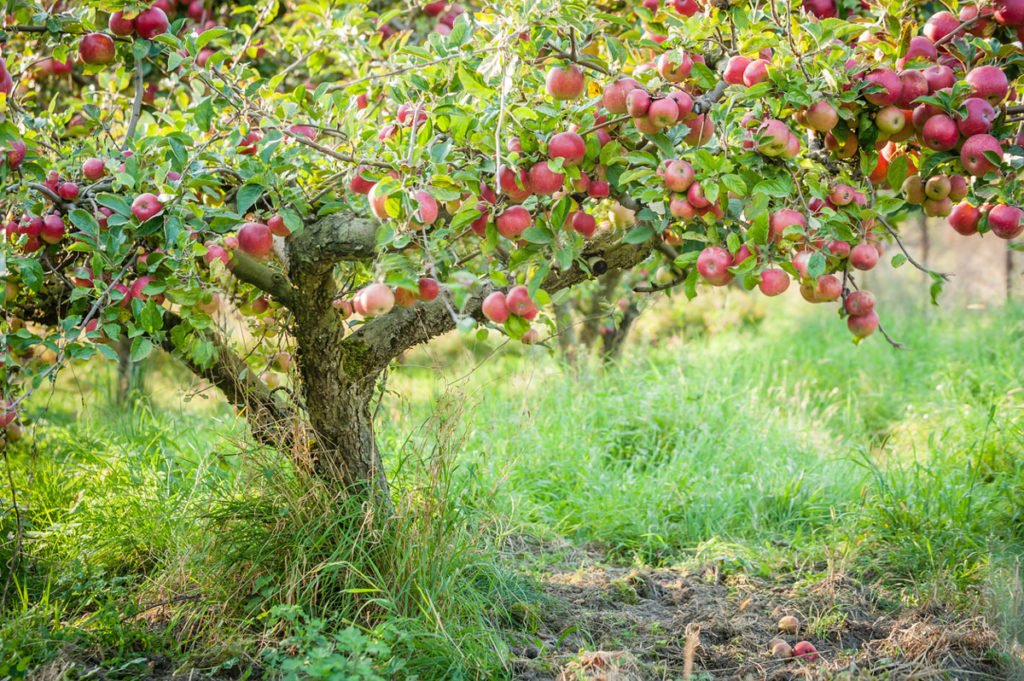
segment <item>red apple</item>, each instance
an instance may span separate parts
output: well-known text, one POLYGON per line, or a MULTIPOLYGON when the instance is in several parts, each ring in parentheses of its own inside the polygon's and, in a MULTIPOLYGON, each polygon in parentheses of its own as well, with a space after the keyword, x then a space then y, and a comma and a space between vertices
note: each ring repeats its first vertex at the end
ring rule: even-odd
POLYGON ((989 132, 996 117, 996 111, 987 100, 977 97, 970 97, 963 104, 966 110, 966 114, 959 117, 958 127, 960 132, 965 138, 970 136, 989 132))
POLYGON ((902 82, 899 76, 890 69, 882 68, 870 72, 864 78, 864 82, 870 91, 865 93, 864 98, 871 103, 880 106, 895 104, 899 99, 902 88, 902 82))
POLYGON ((627 112, 626 103, 626 97, 632 90, 640 88, 640 84, 635 80, 631 78, 620 78, 605 87, 602 97, 602 103, 604 107, 609 113, 618 114, 623 114, 627 112))
POLYGON ((548 161, 540 161, 532 166, 529 172, 530 185, 535 193, 542 195, 550 195, 562 189, 566 175, 551 170, 548 165, 548 161))
POLYGON ((395 297, 393 292, 387 285, 378 282, 370 285, 361 290, 359 297, 367 315, 372 317, 381 316, 388 313, 393 309, 395 302, 395 297))
POLYGON ((283 238, 287 237, 291 234, 291 230, 286 225, 282 216, 278 215, 274 215, 267 221, 267 225, 271 231, 272 234, 283 238))
MULTIPOLYGON (((769 240, 775 243, 779 243, 785 238, 784 233, 788 227, 798 227, 805 231, 807 227, 807 221, 803 214, 796 210, 785 208, 777 211, 771 214, 769 222, 769 240)), ((800 239, 802 235, 798 234, 790 238, 800 239)))
POLYGON ((926 121, 921 132, 922 142, 931 149, 938 151, 948 151, 955 147, 959 139, 959 131, 956 122, 946 114, 936 114, 926 121))
POLYGON ((875 304, 875 298, 870 292, 861 290, 850 293, 846 298, 844 302, 845 311, 850 315, 859 316, 867 314, 874 310, 875 304))
POLYGON ((876 265, 880 256, 874 247, 868 243, 861 243, 852 248, 849 258, 850 264, 857 269, 865 271, 873 269, 876 265))
POLYGON ((574 132, 563 132, 552 135, 548 145, 548 154, 550 159, 563 158, 563 165, 567 167, 578 165, 584 159, 586 152, 586 146, 582 137, 574 132))
POLYGON ((958 233, 965 236, 969 236, 978 233, 978 226, 982 216, 980 210, 971 203, 965 201, 955 205, 952 210, 948 218, 949 225, 958 233))
POLYGON ((120 36, 128 36, 135 32, 135 28, 134 21, 130 19, 125 19, 122 11, 116 11, 110 15, 108 26, 110 31, 114 34, 120 36))
POLYGON ((583 93, 585 85, 585 79, 583 73, 574 65, 568 65, 564 67, 554 67, 549 70, 546 80, 546 87, 548 94, 557 100, 573 100, 579 98, 583 93))
POLYGON ((86 179, 95 182, 102 178, 105 173, 105 167, 103 161, 97 158, 89 158, 83 163, 82 172, 86 179))
POLYGON ((238 231, 237 237, 240 250, 255 258, 262 259, 268 257, 272 251, 273 235, 270 229, 266 224, 250 222, 244 224, 238 231))
POLYGON ((511 288, 506 296, 506 301, 509 312, 528 320, 532 320, 536 317, 538 310, 537 306, 531 298, 528 290, 526 286, 519 285, 511 288))
POLYGON ((416 190, 414 197, 418 205, 415 215, 415 218, 424 225, 432 225, 437 219, 439 212, 439 207, 435 198, 428 192, 424 190, 416 190))
POLYGON ((763 59, 755 59, 748 64, 743 73, 743 83, 748 87, 758 84, 767 80, 769 76, 768 70, 769 62, 763 59))
POLYGON ((496 223, 498 231, 502 236, 511 239, 516 238, 532 224, 532 218, 528 210, 521 206, 511 206, 498 216, 496 223))
POLYGON ((591 215, 582 211, 577 211, 573 213, 571 220, 571 225, 574 230, 585 238, 591 238, 596 231, 596 219, 591 215))
POLYGON ((497 174, 497 181, 500 193, 508 197, 509 200, 516 203, 520 203, 526 200, 533 192, 530 180, 526 169, 519 169, 518 173, 510 167, 505 166, 501 166, 497 174))
POLYGON ((972 86, 974 96, 985 99, 994 106, 1000 103, 1007 95, 1009 91, 1009 83, 1006 75, 1000 68, 990 65, 973 68, 965 78, 966 83, 972 86))
POLYGON ((66 232, 64 222, 60 215, 54 213, 46 216, 43 220, 42 228, 39 236, 42 241, 49 244, 58 244, 64 237, 66 232))
POLYGON ((694 181, 695 175, 692 165, 688 162, 683 160, 669 160, 664 166, 664 179, 666 187, 671 191, 676 192, 683 192, 687 191, 694 181))
POLYGON ((824 101, 818 101, 811 105, 806 111, 804 115, 805 122, 808 127, 819 132, 829 132, 838 124, 839 118, 835 108, 828 102, 824 101))
POLYGON ((985 157, 986 152, 996 155, 1000 161, 1003 156, 1003 150, 999 141, 991 135, 987 134, 972 135, 963 143, 960 156, 962 164, 967 172, 976 177, 982 176, 989 172, 997 170, 998 166, 985 157))
POLYGON ((743 77, 744 71, 751 62, 749 58, 737 55, 729 58, 722 76, 723 80, 729 84, 744 85, 743 77))
POLYGON ((152 7, 142 12, 135 18, 134 23, 135 30, 140 37, 148 40, 167 32, 169 25, 169 21, 167 16, 164 11, 157 7, 152 7))
POLYGON ((418 295, 420 299, 428 302, 432 301, 438 297, 440 290, 439 284, 436 279, 429 277, 421 277, 418 281, 418 295))
POLYGON ((697 258, 697 272, 708 282, 716 286, 724 286, 732 280, 733 276, 728 269, 732 264, 732 257, 727 249, 716 246, 711 246, 704 249, 697 258))
POLYGON ((116 52, 114 40, 108 35, 101 33, 89 33, 82 38, 79 44, 79 57, 84 63, 92 65, 106 65, 113 61, 116 52))
POLYGON ((1024 225, 1022 225, 1022 217, 1024 213, 1018 207, 1002 204, 992 207, 988 214, 988 224, 993 234, 1000 238, 1009 240, 1018 237, 1024 230, 1024 225))
POLYGON ((777 268, 770 268, 761 272, 758 288, 765 295, 771 297, 779 295, 786 291, 790 284, 790 277, 784 270, 777 268))
POLYGON ((508 318, 510 313, 507 304, 507 300, 505 294, 500 291, 495 291, 487 296, 483 301, 481 309, 485 317, 496 324, 503 324, 508 318))
MULTIPOLYGON (((869 336, 877 330, 879 323, 877 312, 873 310, 861 315, 850 315, 847 319, 847 325, 851 334, 858 338, 864 338, 869 336)), ((797 657, 813 662, 817 659, 817 653, 815 648, 810 644, 806 642, 800 642, 794 649, 795 653, 798 649, 797 657)))
POLYGON ((131 206, 131 212, 140 222, 144 222, 150 219, 162 211, 163 206, 158 197, 151 193, 145 193, 136 197, 131 206))
POLYGON ((678 83, 689 77, 693 62, 691 58, 685 53, 678 57, 674 57, 669 53, 663 53, 659 58, 657 64, 657 69, 659 73, 667 82, 678 83))

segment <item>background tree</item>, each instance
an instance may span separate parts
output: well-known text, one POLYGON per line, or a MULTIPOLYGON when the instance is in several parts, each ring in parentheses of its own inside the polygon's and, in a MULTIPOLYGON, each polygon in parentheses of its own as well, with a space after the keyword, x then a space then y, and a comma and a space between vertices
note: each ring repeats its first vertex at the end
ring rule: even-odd
MULTIPOLYGON (((925 5, 839 2, 695 3, 483 2, 475 5, 303 2, 7 2, 0 80, 6 236, 3 255, 3 426, 17 427, 19 403, 69 360, 117 354, 110 344, 127 337, 133 361, 162 346, 214 384, 244 413, 257 440, 294 452, 297 461, 343 486, 387 490, 370 406, 389 363, 404 350, 445 332, 494 329, 533 344, 555 330, 548 304, 563 302, 570 288, 600 273, 644 269, 662 274, 646 291, 739 283, 777 296, 795 279, 809 303, 835 302, 857 340, 881 329, 872 294, 857 290, 856 273, 876 266, 886 241, 896 242, 894 261, 919 264, 898 240, 899 221, 918 204, 927 215, 947 215, 957 232, 1013 239, 1020 234, 1018 40, 1024 10, 1016 0, 933 12, 925 5), (246 329, 229 329, 210 316, 223 306, 244 313, 246 329), (289 384, 274 390, 259 377, 269 365, 289 367, 289 384), (48 366, 28 359, 41 347, 55 357, 48 366)), ((931 272, 936 296, 945 275, 931 272)))

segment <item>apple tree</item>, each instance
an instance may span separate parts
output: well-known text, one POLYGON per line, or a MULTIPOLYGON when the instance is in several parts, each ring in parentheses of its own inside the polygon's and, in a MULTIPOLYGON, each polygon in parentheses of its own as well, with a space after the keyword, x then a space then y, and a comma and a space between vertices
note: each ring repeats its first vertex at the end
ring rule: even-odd
MULTIPOLYGON (((502 333, 524 343, 547 343, 555 328, 553 309, 575 285, 610 272, 651 272, 641 293, 678 287, 688 295, 732 282, 774 297, 794 285, 809 303, 832 304, 857 341, 881 329, 874 294, 858 289, 857 274, 875 266, 887 248, 894 265, 920 265, 899 241, 899 221, 912 210, 947 218, 957 233, 1013 239, 1022 232, 1018 87, 1024 0, 960 6, 850 0, 712 0, 437 2, 221 0, 8 0, 0 33, 0 174, 3 217, 0 426, 15 440, 22 401, 70 361, 116 356, 115 344, 126 341, 135 361, 162 347, 214 385, 248 419, 254 438, 292 454, 298 464, 341 486, 387 492, 370 406, 387 367, 400 353, 445 332, 502 333)), ((936 295, 946 275, 929 271, 936 295)))

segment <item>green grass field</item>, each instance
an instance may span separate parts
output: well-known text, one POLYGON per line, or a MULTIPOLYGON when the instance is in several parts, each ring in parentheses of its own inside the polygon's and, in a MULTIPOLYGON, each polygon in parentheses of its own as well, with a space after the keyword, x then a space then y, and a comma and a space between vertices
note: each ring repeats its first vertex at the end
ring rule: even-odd
MULTIPOLYGON (((957 678, 948 660, 977 662, 970 678, 1011 678, 1020 671, 1024 618, 1020 557, 1024 548, 1024 307, 925 315, 909 311, 886 320, 910 351, 896 351, 875 337, 857 348, 833 316, 817 309, 652 347, 638 341, 614 368, 572 371, 539 350, 491 357, 436 348, 415 354, 391 373, 378 423, 399 504, 393 518, 367 518, 364 509, 291 472, 279 456, 248 445, 243 424, 209 391, 178 392, 183 375, 164 361, 147 368, 150 398, 125 409, 112 405, 108 370, 80 366, 34 400, 27 436, 10 449, 7 462, 20 510, 20 531, 6 478, 0 492, 0 554, 4 597, 0 631, 0 679, 32 673, 46 678, 170 678, 190 672, 221 678, 553 678, 561 668, 586 676, 584 649, 627 650, 637 678, 684 678, 682 654, 663 652, 686 638, 666 608, 656 611, 630 583, 680 577, 687 592, 718 583, 727 609, 742 592, 778 605, 760 620, 797 607, 827 658, 814 673, 823 678, 957 678), (923 619, 945 628, 969 627, 977 645, 946 643, 946 664, 903 644, 895 659, 950 676, 903 676, 874 657, 862 676, 849 676, 847 637, 866 616, 923 619), (633 618, 631 627, 602 626, 608 612, 633 618), (565 574, 575 575, 576 604, 566 600, 565 574), (824 598, 821 584, 842 585, 824 598)), ((695 678, 741 678, 713 668, 716 657, 744 665, 766 650, 740 650, 745 630, 732 619, 733 634, 701 634, 695 678)))

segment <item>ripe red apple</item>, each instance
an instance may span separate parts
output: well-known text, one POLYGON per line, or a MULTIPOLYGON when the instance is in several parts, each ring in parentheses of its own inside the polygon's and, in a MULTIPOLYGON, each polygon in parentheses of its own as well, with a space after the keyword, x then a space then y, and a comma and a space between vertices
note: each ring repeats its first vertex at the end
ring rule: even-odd
POLYGON ((230 259, 227 250, 222 246, 214 244, 207 244, 204 256, 204 261, 209 264, 216 260, 220 260, 224 265, 228 265, 230 259))
POLYGON ((13 423, 17 417, 18 413, 16 408, 13 403, 9 401, 6 401, 0 404, 0 428, 5 428, 13 423))
POLYGON ((810 13, 819 19, 835 18, 837 15, 837 9, 836 0, 803 0, 803 7, 810 13))
POLYGON ((955 147, 959 139, 959 131, 956 123, 949 115, 940 113, 930 117, 925 123, 921 132, 922 141, 931 149, 938 151, 948 151, 955 147))
POLYGON ((948 35, 958 30, 960 25, 959 19, 948 11, 941 11, 931 16, 927 21, 922 31, 926 37, 934 43, 937 43, 948 35))
POLYGON ((649 120, 660 129, 669 127, 676 123, 679 115, 679 109, 675 100, 670 98, 663 98, 652 101, 647 114, 649 120))
POLYGON ((712 119, 706 114, 700 114, 683 124, 689 128, 689 133, 683 138, 690 146, 701 146, 709 142, 714 134, 715 127, 712 119))
POLYGON ((960 201, 966 197, 969 192, 969 187, 967 181, 962 175, 956 174, 949 177, 950 181, 950 190, 947 196, 953 201, 960 201))
POLYGON ((3 151, 4 156, 0 158, 0 163, 6 161, 8 168, 12 171, 17 171, 21 166, 26 156, 27 150, 25 143, 19 137, 9 142, 6 149, 0 147, 0 151, 3 151))
POLYGON ((593 180, 588 188, 587 193, 592 198, 607 198, 610 194, 610 185, 607 181, 601 180, 593 180))
POLYGON ((727 84, 744 85, 743 77, 744 71, 751 62, 749 58, 737 55, 729 58, 722 77, 727 84))
POLYGON ((536 316, 538 312, 538 308, 530 296, 526 286, 518 285, 511 288, 505 297, 509 312, 528 320, 533 320, 536 316))
POLYGON ((506 166, 501 166, 497 174, 497 180, 499 187, 500 193, 508 197, 509 200, 516 203, 520 203, 524 201, 532 195, 533 191, 527 170, 522 168, 517 172, 511 168, 506 166))
POLYGON ((900 96, 902 88, 902 83, 900 77, 890 69, 882 68, 870 72, 863 78, 868 91, 864 94, 864 98, 871 103, 880 106, 888 106, 896 103, 900 96))
POLYGON ((50 244, 57 244, 65 237, 65 225, 61 216, 55 213, 44 217, 40 235, 40 239, 44 242, 50 244))
POLYGON ((82 172, 86 179, 95 182, 102 178, 105 173, 105 167, 103 161, 97 158, 89 158, 83 163, 82 172))
POLYGON ((906 70, 899 73, 901 84, 900 94, 895 104, 901 108, 906 109, 912 108, 916 99, 928 95, 930 90, 928 79, 922 71, 918 70, 906 70))
POLYGON ((640 88, 640 84, 632 78, 627 78, 618 79, 606 86, 602 96, 602 103, 604 107, 609 113, 618 114, 622 114, 627 113, 626 102, 626 97, 632 90, 640 88))
POLYGON ((970 203, 965 201, 954 206, 949 216, 948 221, 951 227, 961 235, 968 236, 978 233, 978 225, 982 216, 981 212, 977 207, 970 203))
POLYGON ((404 308, 411 308, 417 301, 417 295, 412 291, 403 287, 397 287, 394 292, 395 304, 404 308))
POLYGON ((709 207, 710 203, 706 198, 703 192, 703 189, 700 183, 695 181, 690 186, 686 194, 687 200, 690 205, 697 209, 704 209, 709 207))
POLYGON ((840 207, 848 205, 854 201, 856 196, 856 191, 850 186, 843 184, 836 184, 828 198, 835 206, 840 207))
POLYGON ((585 238, 591 238, 596 231, 596 221, 593 216, 583 211, 577 211, 573 213, 571 220, 571 225, 574 230, 585 238))
POLYGON ((381 188, 381 183, 378 182, 373 184, 367 196, 371 211, 379 220, 386 220, 389 216, 386 209, 386 204, 388 196, 381 188))
POLYGON ((687 191, 694 181, 695 177, 694 169, 689 162, 682 160, 670 160, 663 166, 665 172, 664 179, 666 187, 671 191, 678 192, 683 192, 687 191))
POLYGON ((875 304, 875 297, 870 292, 861 290, 850 293, 846 298, 844 302, 844 306, 847 313, 854 316, 861 316, 869 313, 874 310, 875 304))
POLYGON ((651 104, 651 99, 649 94, 643 89, 637 88, 628 93, 626 97, 626 103, 627 113, 634 118, 642 118, 646 116, 651 104))
POLYGON ((684 197, 674 196, 670 202, 670 212, 673 217, 684 219, 693 219, 696 215, 696 211, 684 197))
MULTIPOLYGON (((779 659, 787 659, 791 658, 793 653, 792 648, 786 641, 780 640, 773 640, 771 650, 773 656, 779 659)), ((805 7, 807 1, 805 0, 805 7)))
POLYGON ((157 7, 152 7, 140 13, 134 20, 134 26, 135 30, 140 37, 149 40, 168 31, 169 25, 169 21, 167 16, 163 10, 157 7))
POLYGON ((291 230, 286 225, 282 216, 278 215, 274 215, 266 222, 273 235, 281 237, 287 237, 291 234, 291 230))
POLYGON ((970 97, 963 104, 967 113, 959 117, 958 128, 960 132, 965 138, 974 135, 988 133, 996 117, 996 111, 987 100, 977 97, 970 97))
POLYGON ((582 95, 585 85, 585 79, 583 73, 574 64, 563 67, 552 67, 547 74, 546 87, 548 94, 557 100, 573 100, 578 98, 582 95))
POLYGON ((688 93, 678 90, 674 90, 666 97, 676 102, 678 110, 678 120, 682 121, 688 118, 692 112, 693 106, 693 99, 688 93))
POLYGON ((789 138, 791 134, 787 126, 782 121, 775 119, 770 119, 765 121, 758 130, 758 150, 763 154, 767 156, 780 156, 785 152, 789 142, 789 138))
POLYGON ((674 57, 669 53, 663 53, 659 58, 657 64, 657 69, 659 73, 667 82, 678 83, 689 77, 693 64, 693 60, 685 53, 678 57, 674 57))
POLYGON ((1024 225, 1022 221, 1023 212, 1018 207, 1002 204, 992 207, 988 214, 988 224, 993 234, 998 237, 1007 240, 1015 238, 1024 232, 1024 225))
POLYGON ((1005 26, 1018 27, 1024 25, 1024 1, 1020 0, 997 0, 994 4, 995 8, 993 16, 997 22, 1005 26))
POLYGON ((387 285, 377 282, 365 287, 360 293, 360 298, 367 315, 372 317, 381 316, 388 313, 393 309, 395 302, 395 297, 393 292, 387 285))
POLYGON ((134 20, 129 19, 125 19, 122 11, 116 11, 110 15, 108 26, 111 33, 120 36, 130 36, 135 30, 134 20))
POLYGON ((807 127, 819 132, 829 132, 838 124, 839 118, 837 111, 829 102, 823 101, 818 101, 811 105, 806 111, 804 115, 804 119, 807 127))
POLYGON ((141 222, 145 222, 155 216, 163 209, 163 205, 158 198, 158 197, 151 193, 145 193, 136 197, 131 206, 131 213, 141 222))
POLYGON ((563 165, 569 167, 577 165, 584 160, 586 152, 586 145, 582 137, 574 132, 563 132, 552 135, 548 145, 548 154, 550 159, 563 158, 563 165))
POLYGON ((1009 83, 1006 75, 1000 68, 990 65, 973 68, 965 78, 965 82, 973 87, 973 95, 984 99, 994 106, 1000 103, 1007 95, 1009 91, 1009 83))
MULTIPOLYGON (((787 227, 798 227, 805 231, 807 227, 807 221, 803 214, 796 210, 785 208, 777 211, 771 214, 769 222, 769 240, 775 243, 779 243, 785 238, 784 234, 787 227)), ((799 234, 791 238, 800 239, 799 234)))
POLYGON ((79 57, 84 63, 92 65, 102 65, 109 64, 114 58, 116 50, 114 40, 108 35, 101 33, 89 33, 82 38, 79 44, 79 57))
POLYGON ((273 235, 267 224, 251 222, 244 224, 238 231, 237 237, 240 250, 255 258, 264 259, 272 253, 273 235))
POLYGON ((897 62, 898 68, 903 68, 907 63, 917 59, 928 61, 933 61, 937 59, 938 55, 933 42, 925 36, 914 36, 909 41, 906 53, 897 62))
POLYGON ((697 258, 697 271, 706 281, 715 286, 723 286, 732 281, 733 276, 728 269, 732 264, 732 257, 727 249, 716 246, 711 246, 704 249, 697 258))
POLYGON ((418 205, 415 216, 418 221, 424 225, 432 225, 437 219, 439 212, 439 207, 435 198, 428 192, 424 190, 416 190, 414 197, 418 205))
POLYGON ((993 154, 1001 161, 1003 157, 1003 150, 999 140, 989 134, 978 134, 970 137, 963 143, 960 156, 961 162, 966 171, 977 178, 997 169, 999 167, 984 156, 986 152, 993 154))
POLYGON ((768 70, 769 64, 768 60, 763 59, 755 59, 748 64, 743 73, 743 84, 749 87, 768 80, 769 74, 768 70))
POLYGON ((838 299, 842 294, 842 284, 839 278, 831 274, 825 274, 818 278, 814 291, 816 299, 820 302, 828 302, 838 299))
MULTIPOLYGON (((872 334, 877 330, 879 323, 878 313, 873 310, 861 315, 850 315, 847 319, 847 323, 848 329, 853 336, 859 339, 866 338, 872 334)), ((806 642, 800 642, 794 649, 795 652, 799 649, 797 656, 812 662, 817 659, 817 653, 814 647, 810 644, 806 642)))
POLYGON ((502 236, 511 239, 516 238, 532 224, 532 218, 528 210, 521 206, 511 206, 498 216, 496 223, 498 231, 502 236))
POLYGON ((540 161, 532 166, 529 172, 530 185, 535 193, 542 195, 550 195, 562 189, 566 175, 554 171, 549 168, 547 161, 540 161))
POLYGON ((505 294, 500 291, 495 291, 487 296, 482 303, 482 312, 487 319, 497 324, 503 324, 508 318, 510 314, 507 304, 507 300, 505 294))
POLYGON ((429 302, 435 300, 439 294, 440 290, 439 284, 436 279, 429 277, 421 277, 418 281, 418 294, 420 299, 429 302))
POLYGON ((74 200, 79 194, 79 188, 77 184, 72 182, 65 182, 58 185, 57 194, 66 201, 74 200))
POLYGON ((929 92, 933 93, 941 89, 952 88, 956 80, 954 72, 948 65, 940 64, 929 67, 923 71, 929 86, 929 92))
POLYGON ((865 271, 873 269, 876 265, 879 258, 879 254, 873 245, 865 242, 853 247, 849 257, 850 264, 857 269, 865 271))
POLYGON ((761 272, 758 288, 766 296, 773 297, 781 294, 787 290, 790 284, 790 277, 785 271, 779 268, 769 268, 761 272))

